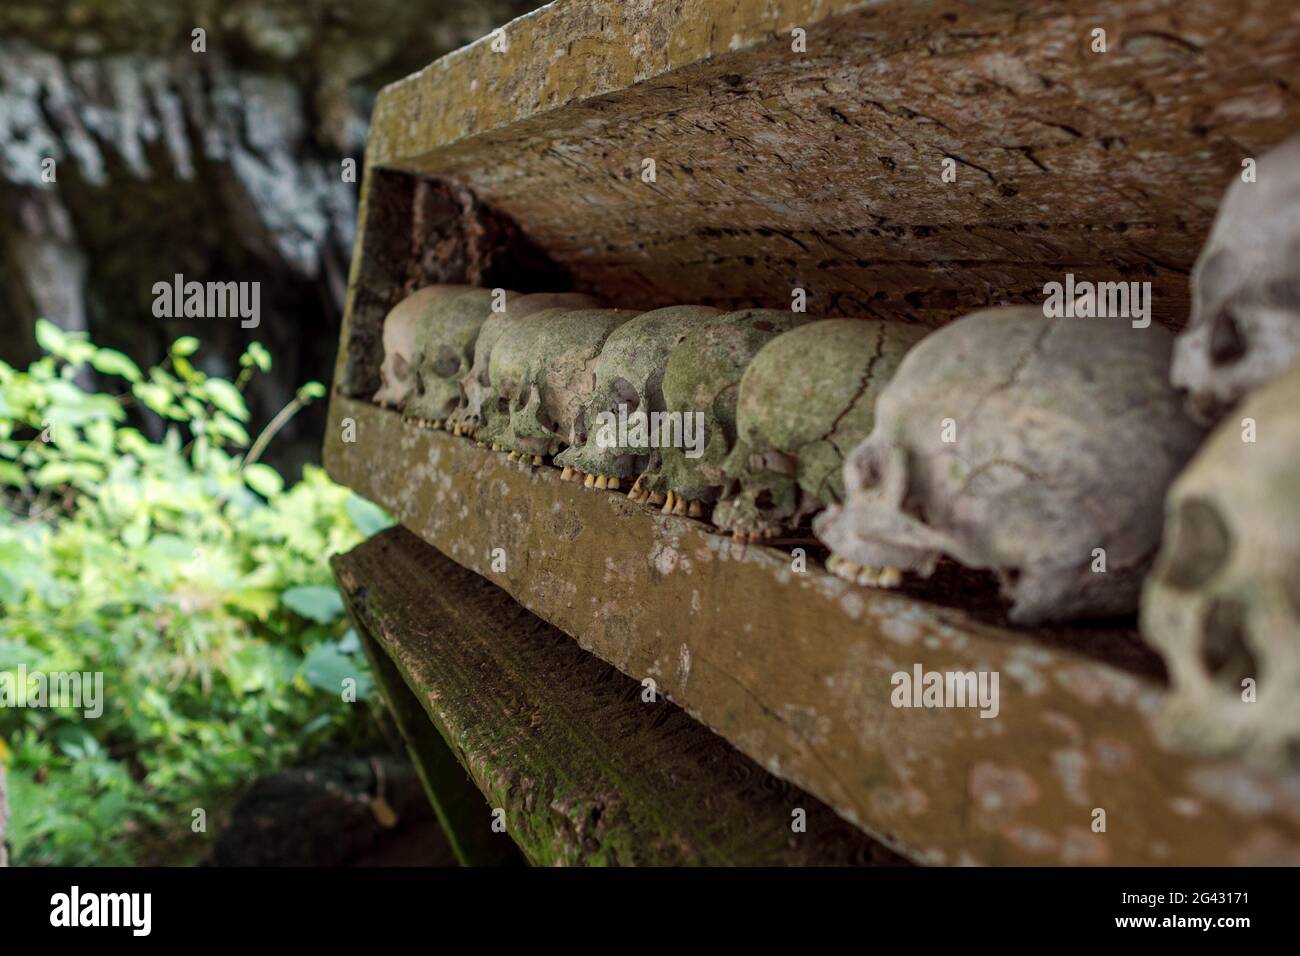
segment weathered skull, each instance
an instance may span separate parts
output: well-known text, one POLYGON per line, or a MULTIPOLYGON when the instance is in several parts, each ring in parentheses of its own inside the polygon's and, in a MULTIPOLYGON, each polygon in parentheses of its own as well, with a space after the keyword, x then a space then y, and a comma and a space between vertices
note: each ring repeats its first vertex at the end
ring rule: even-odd
POLYGON ((595 385, 592 396, 574 421, 575 444, 556 457, 555 463, 564 467, 565 478, 585 476, 588 486, 620 488, 620 481, 639 475, 648 464, 651 449, 648 444, 619 444, 618 429, 602 426, 601 416, 607 412, 616 422, 624 408, 627 416, 665 411, 662 380, 671 351, 692 331, 721 313, 717 309, 700 306, 675 306, 643 313, 621 325, 609 335, 595 364, 595 385))
POLYGON ((457 407, 460 393, 459 384, 467 373, 472 359, 472 350, 479 328, 490 311, 491 294, 488 290, 469 288, 435 299, 419 318, 416 331, 415 357, 416 361, 415 386, 405 405, 403 418, 427 424, 438 423, 457 407))
POLYGON ((662 503, 664 512, 704 517, 706 505, 714 504, 725 482, 723 463, 736 442, 736 412, 741 376, 759 350, 776 336, 811 320, 804 315, 782 310, 751 309, 723 314, 689 334, 671 353, 662 383, 667 412, 681 422, 680 441, 653 452, 649 468, 628 494, 635 500, 662 503), (694 448, 684 446, 687 435, 694 441, 694 448))
POLYGON ((494 347, 507 328, 545 310, 556 309, 583 309, 595 307, 599 304, 589 296, 576 293, 537 293, 521 296, 510 294, 506 296, 503 311, 490 313, 483 323, 473 348, 473 362, 471 370, 462 381, 462 398, 459 409, 449 418, 447 426, 458 434, 462 432, 473 435, 497 412, 490 377, 490 361, 494 347))
POLYGON ((1159 723, 1174 744, 1212 753, 1243 751, 1261 762, 1275 763, 1300 757, 1300 555, 1300 366, 1300 362, 1243 401, 1237 414, 1222 422, 1171 488, 1166 503, 1166 529, 1162 548, 1142 595, 1141 624, 1144 637, 1161 652, 1168 667, 1173 689, 1159 723))
POLYGON ((1300 354, 1300 139, 1298 135, 1258 159, 1255 182, 1235 181, 1226 194, 1192 277, 1192 313, 1189 325, 1176 342, 1172 372, 1173 384, 1189 390, 1192 407, 1199 418, 1209 421, 1246 394, 1289 367, 1300 354))
POLYGON ((417 329, 435 301, 450 294, 465 291, 467 287, 446 285, 430 285, 411 293, 391 309, 384 319, 382 334, 384 357, 380 369, 381 387, 372 398, 378 404, 399 409, 403 408, 415 384, 417 339, 417 329))
POLYGON ((828 509, 815 523, 816 533, 845 562, 832 569, 865 583, 895 584, 899 567, 929 575, 942 553, 969 567, 995 570, 1012 605, 1010 619, 1025 624, 1132 612, 1161 537, 1160 503, 1170 482, 1194 452, 1203 432, 1186 415, 1168 377, 1172 336, 1159 326, 1136 330, 1126 318, 1045 318, 1037 306, 981 310, 934 332, 910 352, 877 400, 875 428, 845 463, 846 505, 828 509), (873 568, 891 569, 877 579, 873 568))
POLYGON ((827 504, 843 500, 842 459, 871 430, 876 394, 892 376, 907 350, 925 334, 922 327, 863 319, 827 319, 800 326, 780 335, 761 348, 741 377, 737 410, 737 442, 722 466, 727 482, 726 495, 714 510, 713 523, 740 539, 776 536, 827 504))
POLYGON ((489 371, 499 410, 510 412, 492 420, 501 425, 480 439, 537 459, 541 456, 553 455, 574 442, 578 413, 590 402, 596 385, 595 364, 610 333, 639 313, 631 310, 582 309, 578 310, 549 310, 520 325, 512 327, 495 343, 489 371))

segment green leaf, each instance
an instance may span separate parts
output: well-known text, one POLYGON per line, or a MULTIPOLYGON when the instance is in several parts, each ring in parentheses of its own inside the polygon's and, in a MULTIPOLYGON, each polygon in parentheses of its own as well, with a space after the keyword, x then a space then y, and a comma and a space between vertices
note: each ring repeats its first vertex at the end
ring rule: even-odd
POLYGON ((172 345, 170 351, 174 355, 184 357, 194 354, 200 348, 200 342, 196 337, 190 336, 183 336, 175 341, 172 345))
POLYGON ((255 367, 264 372, 268 372, 271 368, 271 358, 269 352, 258 342, 252 342, 240 358, 240 366, 245 367, 255 367))
POLYGON ((141 381, 142 376, 138 366, 128 357, 122 353, 111 349, 99 348, 91 359, 92 366, 101 373, 119 376, 133 382, 141 381))
POLYGON ((344 680, 351 679, 356 681, 358 699, 364 699, 369 690, 369 675, 356 659, 342 653, 333 645, 321 644, 311 650, 304 662, 303 675, 309 685, 319 690, 336 695, 342 693, 344 680))
POLYGON ((244 397, 240 391, 230 382, 220 378, 209 378, 204 384, 203 388, 206 396, 213 405, 234 419, 243 422, 249 420, 249 414, 244 397))
POLYGON ((334 588, 319 586, 297 586, 284 592, 281 599, 283 603, 297 614, 321 624, 327 624, 337 619, 343 614, 344 606, 341 597, 334 588))
POLYGON ((43 351, 53 354, 60 354, 66 343, 67 337, 64 331, 46 319, 38 319, 35 328, 35 335, 37 343, 43 351))
POLYGON ((315 381, 311 381, 302 386, 299 390, 299 395, 305 400, 314 400, 323 397, 326 393, 325 387, 320 383, 315 381))
POLYGON ((0 483, 20 487, 26 484, 25 472, 20 466, 6 461, 0 461, 0 483))
POLYGON ((157 383, 139 382, 133 385, 132 390, 134 395, 148 408, 158 414, 168 416, 172 415, 171 391, 166 387, 157 383))
POLYGON ((248 447, 251 440, 246 430, 238 423, 222 412, 218 412, 214 417, 211 423, 211 431, 227 441, 240 447, 248 447))
POLYGON ((395 522, 385 511, 369 501, 351 492, 345 500, 344 506, 346 512, 359 531, 364 535, 370 537, 392 526, 395 522))
POLYGON ((245 467, 242 472, 246 482, 251 489, 264 497, 269 499, 283 490, 284 483, 282 477, 271 467, 261 463, 255 463, 245 467))

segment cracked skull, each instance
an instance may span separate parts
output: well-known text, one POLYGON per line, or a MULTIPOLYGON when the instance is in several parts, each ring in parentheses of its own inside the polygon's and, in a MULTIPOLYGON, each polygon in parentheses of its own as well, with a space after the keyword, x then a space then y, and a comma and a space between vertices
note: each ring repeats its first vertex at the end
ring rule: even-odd
POLYGON ((1192 313, 1188 327, 1176 341, 1172 374, 1174 384, 1188 390, 1192 406, 1200 419, 1211 420, 1224 408, 1286 369, 1300 354, 1300 139, 1298 135, 1259 159, 1254 183, 1238 180, 1228 189, 1192 277, 1192 313))
POLYGON ((474 342, 480 326, 490 310, 491 294, 488 290, 468 288, 435 299, 421 315, 416 326, 414 388, 405 405, 404 418, 422 421, 436 421, 444 418, 459 404, 460 381, 468 371, 474 342))
POLYGON ((863 583, 895 583, 898 568, 929 575, 942 554, 967 566, 997 572, 1014 622, 1028 623, 1128 613, 1135 610, 1142 581, 1160 542, 1162 499, 1170 482, 1196 449, 1203 432, 1186 415, 1168 377, 1172 336, 1159 326, 1135 330, 1127 318, 1047 319, 1036 306, 978 311, 932 333, 908 355, 877 401, 875 428, 844 464, 847 502, 820 515, 814 529, 842 563, 863 583))
MULTIPOLYGON (((718 309, 700 306, 676 306, 646 312, 618 326, 606 340, 595 365, 595 383, 591 398, 574 420, 575 444, 556 457, 555 464, 607 480, 639 476, 649 462, 650 445, 631 441, 625 446, 620 443, 618 421, 633 422, 632 416, 664 412, 663 378, 671 351, 692 331, 719 314, 718 309)), ((628 427, 627 438, 638 437, 628 427)))
POLYGON ((508 404, 508 418, 502 415, 500 430, 482 438, 486 441, 500 443, 504 448, 536 456, 553 455, 574 443, 578 413, 590 402, 596 386, 595 364, 608 337, 614 330, 639 314, 633 310, 585 309, 539 313, 537 319, 547 316, 545 322, 527 323, 513 328, 496 343, 489 368, 499 410, 504 412, 508 404), (535 325, 543 325, 538 334, 515 334, 515 329, 525 332, 535 325))
POLYGON ((1142 595, 1141 623, 1144 637, 1161 652, 1173 687, 1159 723, 1165 737, 1178 746, 1210 753, 1244 752, 1261 763, 1278 764, 1300 756, 1300 546, 1300 363, 1245 399, 1237 414, 1223 421, 1170 490, 1166 503, 1166 530, 1160 554, 1142 595))
POLYGON ((451 294, 465 291, 464 286, 432 285, 418 290, 407 296, 391 309, 384 319, 382 330, 383 359, 380 370, 381 387, 372 398, 377 404, 400 409, 404 407, 415 385, 416 369, 417 330, 435 301, 451 294))
POLYGON ((649 468, 637 483, 629 497, 663 505, 665 512, 703 517, 705 504, 715 503, 724 483, 723 463, 736 442, 736 412, 741 376, 759 350, 775 337, 811 319, 786 310, 749 309, 725 314, 689 334, 671 353, 662 383, 666 407, 680 439, 654 452, 649 468), (689 435, 692 447, 686 447, 689 435))
POLYGON ((741 377, 736 414, 738 440, 723 464, 727 492, 714 511, 714 524, 740 537, 773 537, 828 504, 842 499, 841 459, 870 431, 876 394, 894 373, 907 350, 923 336, 925 330, 916 326, 862 319, 826 319, 805 324, 777 336, 760 349, 741 377))
POLYGON ((507 330, 546 310, 559 309, 583 309, 595 307, 599 304, 589 296, 576 293, 539 293, 520 296, 512 293, 506 296, 504 311, 490 313, 482 323, 472 349, 472 365, 461 383, 461 399, 458 410, 449 418, 449 427, 474 435, 497 414, 497 406, 491 380, 490 364, 494 348, 507 330))

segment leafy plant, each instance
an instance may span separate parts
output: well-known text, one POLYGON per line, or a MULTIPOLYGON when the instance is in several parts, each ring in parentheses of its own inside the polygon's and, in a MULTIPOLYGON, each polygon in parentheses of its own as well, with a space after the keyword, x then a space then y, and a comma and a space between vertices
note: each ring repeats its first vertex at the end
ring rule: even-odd
POLYGON ((294 487, 258 458, 275 432, 298 409, 325 393, 310 382, 255 440, 243 391, 254 374, 270 370, 270 355, 257 343, 248 348, 235 382, 204 374, 190 361, 200 344, 190 336, 176 341, 161 366, 142 370, 127 356, 41 321, 36 334, 46 354, 24 371, 0 364, 0 672, 103 673, 103 715, 93 720, 72 707, 0 707, 0 758, 8 767, 11 813, 8 835, 16 864, 125 864, 193 856, 198 809, 213 815, 239 787, 326 744, 354 741, 374 733, 373 688, 356 635, 349 631, 325 559, 389 523, 385 514, 309 466, 294 487), (115 391, 85 392, 78 382, 90 368, 115 391), (350 688, 359 704, 343 699, 350 688))

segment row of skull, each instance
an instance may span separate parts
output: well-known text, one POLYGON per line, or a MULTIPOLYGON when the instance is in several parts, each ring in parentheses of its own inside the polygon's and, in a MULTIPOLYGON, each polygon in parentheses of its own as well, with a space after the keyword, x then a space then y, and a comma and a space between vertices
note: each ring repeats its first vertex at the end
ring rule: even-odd
POLYGON ((565 293, 498 297, 488 290, 433 285, 395 305, 384 322, 381 402, 424 424, 436 424, 537 463, 550 456, 564 474, 685 515, 704 517, 739 539, 771 539, 793 532, 810 516, 837 573, 863 584, 890 585, 907 572, 928 576, 942 556, 998 575, 1013 621, 1026 624, 1127 614, 1142 606, 1143 634, 1165 657, 1174 683, 1167 730, 1183 742, 1274 757, 1300 736, 1300 365, 1300 144, 1298 137, 1259 160, 1257 180, 1230 188, 1193 275, 1193 315, 1179 339, 1159 327, 1135 328, 1127 318, 1047 318, 1038 306, 1002 307, 976 312, 936 330, 877 320, 812 318, 787 311, 679 306, 644 312, 602 308, 587 296, 565 293), (639 412, 703 413, 706 441, 698 458, 679 447, 630 446, 595 438, 598 417, 639 412), (1234 414, 1205 441, 1206 427, 1242 399, 1241 418, 1252 422, 1252 441, 1243 441, 1234 414), (1236 683, 1239 676, 1262 677, 1270 692, 1244 707, 1236 683))

